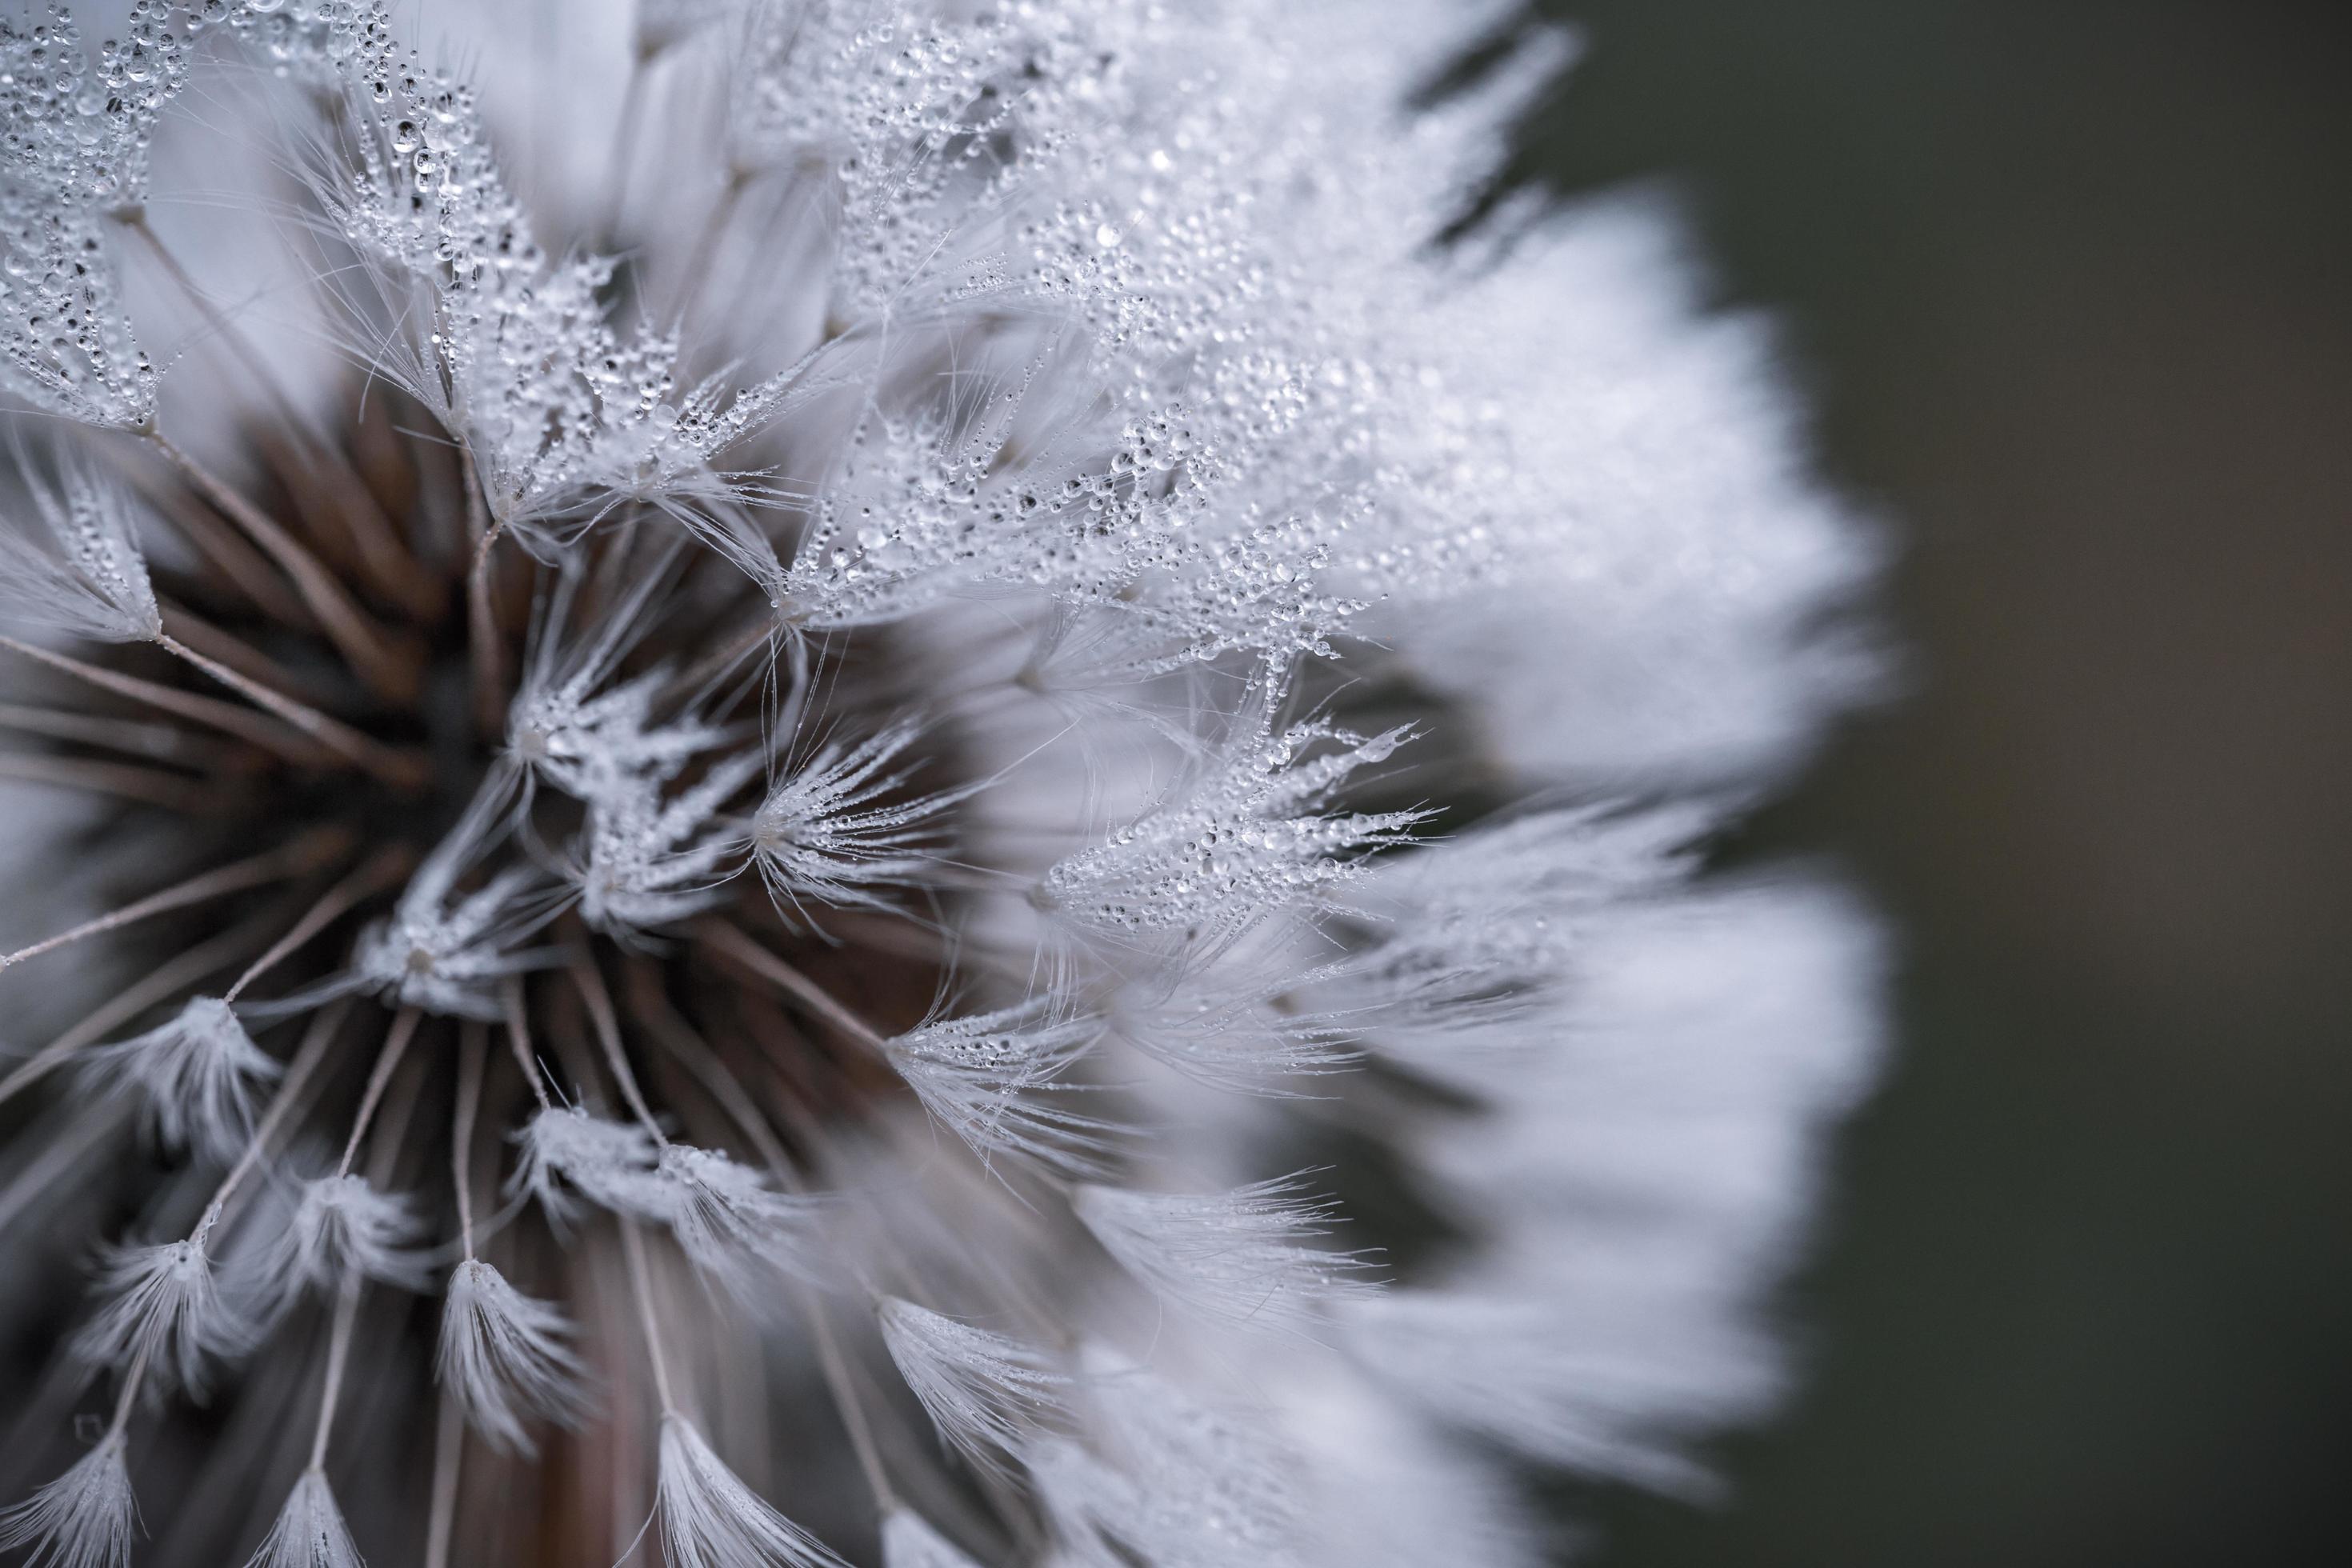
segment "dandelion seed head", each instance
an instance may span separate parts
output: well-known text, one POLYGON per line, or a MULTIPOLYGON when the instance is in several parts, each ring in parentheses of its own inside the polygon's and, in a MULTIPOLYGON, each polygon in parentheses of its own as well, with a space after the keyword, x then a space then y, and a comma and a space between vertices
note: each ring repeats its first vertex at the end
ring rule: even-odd
POLYGON ((55 807, 11 852, 0 1128, 0 1329, 28 1412, 0 1466, 0 1543, 57 1568, 119 1568, 133 1555, 136 1483, 176 1554, 274 1568, 457 1560, 621 1562, 650 1535, 673 1568, 1046 1562, 1133 1568, 1534 1563, 1507 1455, 1663 1487, 1695 1485, 1690 1440, 1761 1412, 1785 1380, 1752 1309, 1801 1229, 1811 1137, 1865 1081, 1875 955, 1864 914, 1818 887, 1706 879, 1694 852, 1867 684, 1868 649, 1812 631, 1867 578, 1870 551, 1809 479, 1753 325, 1697 313, 1657 209, 1504 213, 1455 247, 1432 243, 1498 163, 1502 128, 1557 51, 1428 104, 1423 76, 1500 14, 1404 1, 676 0, 394 10, 373 0, 140 0, 101 32, 56 5, 0 25, 0 393, 19 411, 0 459, 0 787, 55 807))

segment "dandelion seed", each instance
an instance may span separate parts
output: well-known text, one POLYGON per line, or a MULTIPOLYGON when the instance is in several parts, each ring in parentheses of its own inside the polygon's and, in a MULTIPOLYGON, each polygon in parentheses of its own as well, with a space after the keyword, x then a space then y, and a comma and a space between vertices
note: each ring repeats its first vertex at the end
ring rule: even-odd
POLYGON ((348 1274, 417 1289, 423 1283, 420 1261, 415 1249, 420 1223, 406 1195, 377 1191, 364 1177, 348 1173, 319 1177, 302 1183, 288 1225, 262 1246, 249 1287, 269 1312, 283 1310, 304 1290, 334 1284, 348 1274))
POLYGON ((138 1517, 127 1465, 125 1442, 120 1431, 110 1431, 90 1451, 58 1478, 0 1516, 0 1550, 28 1550, 27 1568, 123 1568, 129 1562, 138 1517))
POLYGON ((461 1404, 469 1421, 499 1448, 528 1455, 534 1449, 523 1423, 528 1415, 545 1415, 573 1425, 585 1414, 582 1363, 565 1341, 571 1327, 554 1307, 516 1290, 493 1267, 469 1258, 459 1264, 447 1283, 437 1363, 440 1376, 461 1404))
POLYGON ((305 1471, 290 1492, 268 1537, 246 1568, 365 1568, 324 1474, 314 1467, 305 1471))
POLYGON ((256 1045, 233 1010, 220 998, 192 997, 175 1019, 142 1035, 93 1051, 88 1058, 93 1078, 139 1090, 144 1097, 163 1142, 173 1150, 193 1147, 224 1163, 241 1152, 252 1125, 255 1091, 277 1079, 279 1066, 256 1045))
POLYGON ((458 893, 460 874, 484 855, 500 833, 513 784, 510 774, 490 774, 458 825, 436 848, 404 889, 390 917, 367 931, 353 956, 353 973, 361 983, 403 1005, 441 1014, 488 1020, 500 1016, 492 984, 540 962, 536 954, 517 949, 547 918, 545 903, 532 898, 541 879, 530 867, 509 867, 498 871, 478 889, 458 893))
POLYGON ((703 780, 667 802, 652 785, 634 781, 600 790, 591 801, 587 854, 578 874, 583 918, 600 931, 623 932, 674 924, 719 902, 734 857, 732 836, 720 831, 714 823, 721 806, 756 777, 765 760, 756 753, 732 758, 714 767, 703 780))
POLYGON ((565 1187, 557 1185, 557 1177, 601 1206, 622 1211, 648 1201, 640 1196, 657 1160, 657 1144, 643 1127, 604 1120, 576 1107, 551 1107, 541 1110, 520 1133, 523 1155, 509 1183, 509 1193, 526 1192, 553 1218, 568 1218, 576 1210, 565 1187))
POLYGON ((54 483, 41 473, 21 447, 16 458, 32 505, 54 547, 52 552, 14 531, 0 531, 0 609, 16 625, 43 627, 108 642, 152 641, 163 635, 162 616, 140 548, 128 499, 120 488, 100 479, 87 458, 78 453, 62 458, 54 483))
POLYGON ((779 901, 804 918, 811 908, 887 908, 883 889, 922 886, 925 875, 939 865, 939 817, 968 792, 945 792, 906 800, 895 798, 912 777, 912 768, 893 766, 919 736, 916 725, 901 722, 853 747, 829 742, 769 793, 752 816, 751 847, 757 864, 779 901))
POLYGON ((190 1397, 202 1398, 207 1387, 210 1362, 250 1348, 253 1333, 224 1294, 205 1239, 191 1238, 158 1246, 114 1248, 101 1266, 97 1289, 108 1303, 75 1340, 75 1353, 93 1367, 163 1369, 190 1397))
POLYGON ((657 1502, 665 1555, 680 1568, 838 1568, 841 1560, 751 1491, 717 1457, 693 1425, 674 1413, 663 1420, 660 1436, 657 1502))
POLYGON ((1102 1032, 1099 1025, 1085 1017, 1055 1017, 1051 1006, 1033 1004, 987 1014, 936 1021, 885 1043, 888 1058, 929 1111, 984 1159, 1014 1154, 1063 1171, 1085 1171, 1099 1155, 1116 1130, 1110 1122, 1075 1110, 1066 1098, 1075 1086, 1061 1081, 1102 1032), (1060 1103, 1052 1099, 1058 1089, 1066 1097, 1060 1103))
POLYGON ((814 1215, 811 1203, 772 1191, 760 1173, 732 1162, 720 1152, 673 1143, 662 1147, 648 1192, 647 1216, 666 1220, 690 1261, 741 1293, 752 1293, 777 1270, 808 1279, 819 1269, 811 1230, 814 1215))
POLYGON ((982 1467, 997 1468, 1003 1462, 999 1452, 1014 1450, 1040 1415, 1053 1409, 1067 1379, 1051 1370, 1037 1352, 1004 1336, 950 1319, 895 1298, 883 1301, 878 1312, 883 1338, 891 1358, 946 1442, 982 1467))
POLYGON ((1402 731, 1367 740, 1314 722, 1275 731, 1262 705, 1235 739, 1154 809, 1112 833, 1104 843, 1055 864, 1037 886, 1033 900, 1072 930, 1118 951, 1189 963, 1206 962, 1276 915, 1330 909, 1360 871, 1367 851, 1397 841, 1427 814, 1420 811, 1319 815, 1316 811, 1359 766, 1386 761, 1405 737, 1402 731), (1339 748, 1314 755, 1309 750, 1326 742, 1339 748))
POLYGON ((1295 1179, 1276 1179, 1214 1195, 1150 1194, 1090 1185, 1080 1190, 1073 1209, 1104 1247, 1154 1293, 1172 1305, 1241 1327, 1311 1332, 1328 1304, 1367 1293, 1367 1260, 1308 1245, 1325 1232, 1332 1209, 1304 1194, 1295 1179))

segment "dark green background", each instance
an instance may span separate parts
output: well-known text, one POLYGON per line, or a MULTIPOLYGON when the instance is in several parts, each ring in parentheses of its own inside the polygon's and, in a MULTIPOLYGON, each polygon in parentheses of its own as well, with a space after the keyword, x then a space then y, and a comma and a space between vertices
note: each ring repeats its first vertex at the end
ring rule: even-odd
POLYGON ((1712 1510, 1607 1491, 1578 1500, 1605 1525, 1604 1564, 2352 1564, 2352 27, 2329 6, 2040 0, 1538 0, 1587 29, 1589 54, 1529 122, 1515 177, 1573 193, 1662 179, 1686 195, 1727 300, 1772 309, 1817 408, 1823 465, 1902 539, 1888 614, 1913 658, 1910 694, 1849 730, 1753 836, 1756 852, 1831 851, 1890 911, 1903 952, 1895 1054, 1882 1091, 1843 1136, 1820 1247, 1782 1302, 1811 1349, 1807 1388, 1780 1425, 1717 1446, 1733 1492, 1712 1510))

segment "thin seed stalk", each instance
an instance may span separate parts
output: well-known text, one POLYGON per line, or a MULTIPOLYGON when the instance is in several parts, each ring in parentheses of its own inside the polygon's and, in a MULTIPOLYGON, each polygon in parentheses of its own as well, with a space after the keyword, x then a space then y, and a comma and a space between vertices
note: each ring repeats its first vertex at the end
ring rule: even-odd
POLYGON ((358 675, 385 700, 404 704, 415 700, 423 673, 415 656, 401 651, 318 559, 316 555, 246 498, 152 426, 142 434, 188 480, 194 489, 247 534, 289 577, 330 638, 358 675))
POLYGON ((340 828, 315 830, 268 852, 207 872, 94 918, 67 931, 0 957, 1 971, 52 951, 163 912, 309 871, 350 849, 350 835, 340 828))
POLYGON ((234 704, 121 673, 0 633, 0 646, 92 685, 168 713, 203 724, 257 746, 297 766, 318 767, 335 756, 316 740, 265 714, 234 704))
POLYGON ((419 754, 387 746, 349 725, 279 692, 198 651, 168 634, 158 633, 155 644, 247 699, 320 743, 396 789, 414 792, 430 779, 430 763, 419 754))

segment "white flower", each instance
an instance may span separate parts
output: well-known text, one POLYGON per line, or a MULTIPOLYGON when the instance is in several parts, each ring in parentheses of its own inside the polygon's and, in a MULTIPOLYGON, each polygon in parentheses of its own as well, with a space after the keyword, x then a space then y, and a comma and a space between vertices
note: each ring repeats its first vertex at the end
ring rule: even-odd
POLYGON ((173 1555, 268 1568, 355 1568, 362 1555, 620 1562, 651 1531, 674 1568, 957 1568, 1016 1560, 1137 1568, 1515 1568, 1538 1560, 1512 1462, 1692 1486, 1689 1439, 1763 1410, 1784 1380, 1757 1302, 1802 1231, 1814 1135, 1863 1086, 1873 1039, 1869 922, 1833 892, 1703 879, 1696 853, 1868 678, 1856 641, 1809 634, 1867 577, 1868 545, 1805 477, 1752 326, 1694 314, 1660 214, 1623 206, 1433 245, 1497 155, 1530 67, 1437 107, 1411 107, 1428 73, 1500 14, 1417 0, 592 0, 431 7, 418 33, 375 0, 140 0, 110 37, 51 10, 0 25, 0 391, 22 405, 0 479, 0 777, 52 803, 8 865, 10 1068, 0 1079, 0 1263, 29 1308, 3 1338, 85 1376, 93 1417, 27 1437, 0 1544, 63 1568, 131 1562, 138 1484, 173 1555), (1400 1187, 1463 1228, 1445 1248, 1398 1248, 1400 1187), (94 1292, 56 1282, 63 1257, 98 1258, 94 1292))

